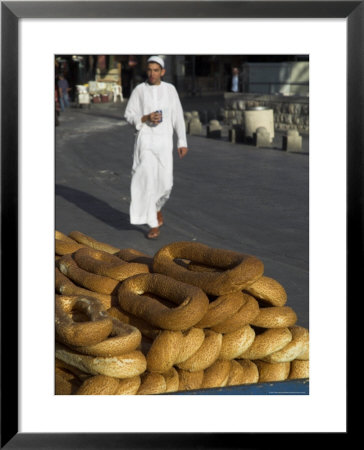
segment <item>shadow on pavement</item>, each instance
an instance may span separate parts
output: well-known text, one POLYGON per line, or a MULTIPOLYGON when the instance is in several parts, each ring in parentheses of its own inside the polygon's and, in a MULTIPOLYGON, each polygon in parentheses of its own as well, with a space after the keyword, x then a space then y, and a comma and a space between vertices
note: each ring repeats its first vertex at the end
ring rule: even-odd
POLYGON ((64 198, 64 199, 82 209, 89 214, 93 215, 94 217, 118 230, 135 230, 145 234, 145 231, 139 227, 131 225, 129 221, 129 215, 125 214, 125 213, 114 208, 105 202, 87 193, 67 186, 56 184, 55 189, 55 194, 64 198))

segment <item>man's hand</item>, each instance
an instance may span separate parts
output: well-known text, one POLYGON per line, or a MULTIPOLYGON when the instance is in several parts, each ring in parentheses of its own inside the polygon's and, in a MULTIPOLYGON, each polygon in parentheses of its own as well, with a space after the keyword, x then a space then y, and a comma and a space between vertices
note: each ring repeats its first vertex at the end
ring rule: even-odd
POLYGON ((188 152, 188 148, 186 147, 179 147, 177 150, 180 158, 182 159, 187 153, 188 152))
POLYGON ((142 121, 143 123, 148 121, 156 125, 159 124, 162 118, 162 117, 161 113, 154 112, 152 113, 151 113, 142 117, 142 121))

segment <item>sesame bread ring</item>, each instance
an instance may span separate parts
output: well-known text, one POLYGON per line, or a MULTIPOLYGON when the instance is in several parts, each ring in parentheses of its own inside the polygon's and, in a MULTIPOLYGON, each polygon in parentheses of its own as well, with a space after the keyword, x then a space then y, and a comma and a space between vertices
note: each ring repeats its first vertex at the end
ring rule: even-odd
POLYGON ((259 372, 259 382, 264 382, 283 381, 287 379, 289 375, 290 371, 290 362, 278 363, 273 363, 273 364, 260 360, 256 360, 253 362, 257 365, 259 372))
POLYGON ((56 368, 55 377, 55 395, 71 395, 75 394, 81 385, 81 381, 72 373, 62 369, 56 368))
POLYGON ((166 372, 172 368, 178 356, 182 342, 182 333, 179 331, 173 331, 163 330, 156 338, 153 342, 146 356, 147 362, 147 370, 150 372, 157 372, 161 373, 166 372))
POLYGON ((249 348, 252 344, 255 338, 255 333, 253 329, 248 325, 246 325, 240 329, 230 333, 223 334, 221 350, 219 355, 219 359, 224 360, 230 360, 236 358, 249 348))
POLYGON ((87 355, 107 357, 118 356, 135 350, 139 345, 141 341, 141 332, 136 328, 128 324, 123 323, 114 318, 111 318, 113 327, 109 337, 103 341, 93 345, 78 347, 80 346, 70 346, 73 350, 87 355))
POLYGON ((252 361, 248 360, 231 360, 231 367, 228 381, 227 385, 230 386, 246 384, 250 384, 257 383, 259 379, 259 372, 257 366, 252 361))
POLYGON ((241 359, 245 359, 256 360, 261 359, 279 350, 286 346, 292 339, 292 335, 288 328, 279 328, 275 329, 266 329, 263 333, 256 335, 255 339, 250 347, 237 358, 241 359))
POLYGON ((227 385, 229 386, 233 386, 243 384, 241 381, 243 378, 244 370, 240 364, 234 358, 231 362, 230 370, 227 385))
POLYGON ((199 328, 209 328, 214 326, 233 316, 241 307, 245 304, 246 300, 242 292, 239 291, 234 293, 223 295, 218 297, 213 301, 209 303, 209 309, 205 315, 195 326, 199 328))
POLYGON ((139 375, 136 376, 124 379, 119 379, 119 386, 115 393, 115 395, 136 395, 139 388, 141 384, 141 379, 139 375))
POLYGON ((202 383, 201 388, 206 388, 223 387, 227 385, 229 377, 231 366, 231 362, 229 361, 217 360, 214 364, 205 370, 202 383))
POLYGON ((151 373, 147 372, 141 376, 142 381, 139 389, 137 393, 139 395, 149 395, 154 394, 169 393, 178 391, 179 387, 179 377, 177 372, 175 368, 172 368, 166 372, 162 374, 156 373, 157 372, 151 373))
POLYGON ((114 317, 120 321, 127 324, 131 325, 137 328, 141 332, 143 336, 153 340, 157 337, 161 330, 161 329, 152 326, 148 323, 143 320, 136 317, 121 310, 119 306, 113 306, 106 311, 110 316, 114 317))
POLYGON ((304 343, 303 347, 303 351, 296 357, 297 360, 301 360, 304 361, 309 360, 309 333, 307 337, 307 338, 304 343))
POLYGON ((150 372, 158 372, 163 373, 168 371, 175 365, 187 360, 193 355, 194 355, 201 346, 205 338, 205 334, 203 330, 195 328, 191 328, 191 329, 183 333, 180 331, 172 331, 164 330, 159 333, 149 348, 147 346, 147 370, 150 372))
POLYGON ((55 239, 55 251, 56 255, 61 256, 68 254, 72 254, 73 253, 79 249, 83 248, 84 246, 80 244, 75 241, 72 242, 72 240, 68 241, 61 239, 55 239))
POLYGON ((141 383, 140 376, 137 376, 125 379, 120 379, 106 376, 102 375, 98 375, 91 377, 84 382, 76 393, 78 395, 135 395, 139 388, 141 383))
POLYGON ((114 395, 119 386, 119 379, 107 376, 101 375, 98 375, 91 377, 82 383, 76 394, 79 395, 114 395))
POLYGON ((152 267, 153 259, 153 258, 144 253, 134 249, 128 248, 124 248, 126 249, 122 249, 114 255, 118 257, 122 260, 129 263, 134 263, 143 264, 147 266, 149 272, 152 267))
POLYGON ((309 378, 309 361, 307 360, 295 360, 291 362, 291 365, 290 372, 288 378, 289 379, 294 379, 309 378))
POLYGON ((209 303, 208 299, 201 289, 178 281, 165 275, 159 274, 141 274, 131 277, 123 282, 118 291, 119 304, 122 310, 144 320, 157 327, 170 330, 185 330, 195 325, 207 312, 209 303), (142 294, 150 293, 172 302, 178 306, 174 308, 170 308, 154 298, 142 294))
POLYGON ((274 307, 270 307, 260 308, 259 313, 250 323, 254 326, 264 328, 280 328, 291 327, 296 323, 297 319, 297 315, 291 307, 285 306, 280 307, 276 306, 274 307))
POLYGON ((280 350, 271 354, 264 358, 262 358, 265 362, 274 363, 289 362, 295 359, 304 352, 306 344, 309 338, 307 329, 299 326, 292 327, 288 327, 292 335, 292 341, 280 350))
POLYGON ((259 313, 259 304, 255 298, 247 294, 243 293, 244 299, 245 297, 245 302, 237 312, 229 318, 222 322, 217 325, 213 326, 211 329, 216 332, 221 333, 227 333, 235 331, 239 329, 248 324, 251 324, 254 319, 259 313))
POLYGON ((55 325, 57 340, 67 344, 80 346, 97 344, 107 338, 113 327, 111 318, 107 314, 103 305, 96 298, 81 296, 62 296, 56 295, 55 302, 55 325), (80 312, 90 320, 84 322, 76 322, 71 315, 75 311, 80 312))
POLYGON ((146 372, 141 375, 141 384, 137 392, 137 395, 153 395, 158 394, 165 393, 167 389, 166 381, 163 375, 155 372, 151 373, 146 372))
POLYGON ((173 366, 169 371, 162 374, 165 380, 166 384, 166 393, 174 392, 178 391, 179 387, 179 377, 177 372, 175 368, 173 366))
POLYGON ((223 269, 221 269, 214 267, 207 266, 202 264, 198 264, 190 262, 188 263, 186 263, 186 268, 189 270, 197 272, 223 272, 223 269))
POLYGON ((202 345, 205 339, 205 333, 203 329, 197 328, 192 327, 192 328, 186 331, 182 331, 182 340, 178 355, 176 360, 175 365, 182 363, 188 359, 198 351, 202 345))
POLYGON ((57 293, 62 295, 71 296, 75 296, 80 295, 93 297, 99 300, 103 304, 105 308, 109 309, 113 305, 118 305, 117 296, 112 296, 110 295, 97 293, 87 289, 79 287, 75 284, 67 277, 56 267, 55 270, 55 288, 57 293))
POLYGON ((203 244, 191 242, 175 242, 162 248, 155 254, 153 264, 153 271, 165 274, 182 282, 190 284, 198 287, 208 294, 218 296, 241 290, 253 283, 262 276, 264 269, 263 263, 256 257, 232 251, 220 249, 211 248, 203 244), (183 259, 187 259, 197 263, 225 270, 222 272, 195 272, 187 269, 174 261, 176 258, 183 259))
POLYGON ((253 361, 249 360, 237 360, 237 361, 243 369, 244 371, 244 380, 242 384, 244 384, 257 383, 259 379, 259 373, 258 369, 256 365, 253 361))
POLYGON ((82 269, 95 274, 111 278, 115 280, 122 281, 134 275, 149 272, 148 268, 145 264, 131 263, 127 263, 116 256, 106 252, 89 248, 83 248, 73 253, 73 258, 77 265, 82 269))
POLYGON ((64 362, 56 358, 55 361, 55 369, 56 371, 60 369, 60 370, 65 371, 74 375, 82 382, 90 377, 90 374, 84 372, 75 367, 64 362))
POLYGON ((143 354, 139 351, 133 351, 120 356, 108 357, 97 357, 80 354, 63 345, 56 343, 56 357, 69 364, 72 365, 85 372, 94 375, 104 375, 123 379, 132 377, 142 374, 146 369, 146 360, 143 354))
POLYGON ((71 255, 65 255, 57 261, 57 266, 62 273, 69 278, 74 282, 79 285, 87 289, 103 294, 111 294, 115 293, 120 284, 119 281, 111 278, 91 273, 78 267, 71 255))
POLYGON ((184 391, 195 390, 200 388, 202 384, 204 375, 204 370, 197 371, 195 372, 191 372, 177 368, 176 370, 177 370, 179 378, 179 391, 184 391))
POLYGON ((181 363, 177 364, 177 367, 181 369, 186 370, 193 372, 203 370, 211 366, 218 358, 221 350, 222 340, 222 335, 214 332, 210 330, 204 330, 205 338, 202 344, 198 350, 188 359, 181 363))
POLYGON ((60 230, 55 230, 55 239, 71 242, 75 242, 74 240, 65 234, 59 231, 60 230))
POLYGON ((267 302, 273 306, 284 306, 287 300, 287 294, 285 290, 281 284, 275 280, 269 277, 263 276, 254 283, 249 286, 245 290, 250 294, 259 299, 267 302))
POLYGON ((100 242, 93 238, 82 233, 78 231, 74 231, 68 234, 68 236, 77 242, 84 245, 85 246, 93 248, 97 250, 105 251, 105 252, 113 254, 117 253, 120 249, 110 245, 106 243, 100 242))
POLYGON ((70 237, 63 233, 57 230, 55 230, 55 239, 60 241, 67 242, 71 244, 77 244, 80 248, 85 246, 82 244, 80 244, 76 241, 70 237))

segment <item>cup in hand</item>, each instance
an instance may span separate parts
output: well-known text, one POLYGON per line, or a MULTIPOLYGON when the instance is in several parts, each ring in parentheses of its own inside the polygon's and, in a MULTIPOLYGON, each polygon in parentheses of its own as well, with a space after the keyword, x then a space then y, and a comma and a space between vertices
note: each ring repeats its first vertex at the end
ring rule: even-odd
POLYGON ((163 120, 162 110, 157 110, 156 113, 159 113, 161 116, 159 123, 161 123, 163 120))

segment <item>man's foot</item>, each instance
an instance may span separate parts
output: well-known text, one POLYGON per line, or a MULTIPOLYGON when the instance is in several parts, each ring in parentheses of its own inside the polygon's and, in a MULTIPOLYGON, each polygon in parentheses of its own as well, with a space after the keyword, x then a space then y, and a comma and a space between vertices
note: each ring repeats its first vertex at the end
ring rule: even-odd
POLYGON ((159 227, 153 227, 155 228, 151 228, 147 235, 148 239, 155 239, 159 236, 160 232, 159 227))
POLYGON ((164 224, 163 217, 161 211, 158 211, 157 214, 157 218, 159 227, 163 225, 164 224))

